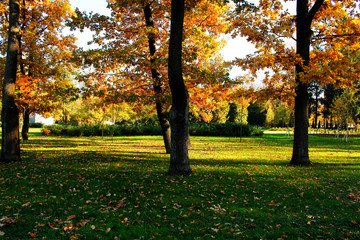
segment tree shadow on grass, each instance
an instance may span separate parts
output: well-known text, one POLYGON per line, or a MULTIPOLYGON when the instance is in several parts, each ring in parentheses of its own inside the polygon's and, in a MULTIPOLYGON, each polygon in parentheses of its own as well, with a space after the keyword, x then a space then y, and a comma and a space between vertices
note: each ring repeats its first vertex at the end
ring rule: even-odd
MULTIPOLYGON (((35 156, 39 158, 38 154, 44 154, 43 159, 52 162, 60 161, 63 163, 67 161, 70 164, 74 162, 85 164, 102 163, 136 163, 141 165, 147 163, 161 163, 165 165, 169 163, 169 156, 164 153, 161 137, 156 137, 147 136, 143 137, 121 137, 115 140, 109 139, 105 140, 101 138, 71 138, 73 137, 60 138, 56 137, 36 139, 32 139, 23 144, 23 153, 30 158, 35 156), (151 141, 147 143, 142 142, 146 139, 151 141)), ((225 159, 217 160, 210 156, 208 158, 200 155, 194 159, 190 159, 192 166, 229 167, 264 166, 289 166, 290 160, 273 160, 262 157, 254 159, 247 157, 243 159, 241 155, 234 159, 225 159)), ((210 144, 206 145, 208 143, 216 142, 221 144, 225 143, 221 148, 226 152, 230 152, 236 147, 237 139, 224 137, 225 138, 218 137, 214 138, 198 137, 194 142, 194 146, 191 151, 196 152, 209 151, 207 152, 215 151, 210 144), (229 146, 225 145, 229 142, 229 146)), ((314 162, 310 167, 325 167, 332 168, 350 166, 360 166, 359 158, 355 156, 347 156, 346 161, 342 160, 331 162, 314 162)), ((263 138, 249 139, 249 146, 263 148, 262 152, 266 152, 267 142, 273 145, 275 136, 269 136, 264 140, 263 138), (254 145, 254 140, 260 145, 254 145)), ((326 144, 327 148, 321 147, 311 151, 322 152, 326 152, 332 149, 326 144)), ((339 149, 338 152, 350 151, 348 149, 339 149)), ((243 150, 246 151, 247 145, 242 145, 243 150)))

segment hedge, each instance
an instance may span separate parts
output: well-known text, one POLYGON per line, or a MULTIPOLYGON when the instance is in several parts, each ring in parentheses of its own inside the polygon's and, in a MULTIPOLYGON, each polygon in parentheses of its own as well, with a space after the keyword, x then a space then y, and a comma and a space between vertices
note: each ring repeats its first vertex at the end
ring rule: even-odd
MULTIPOLYGON (((96 125, 88 126, 90 125, 82 126, 60 125, 52 125, 50 126, 44 126, 42 132, 44 135, 71 136, 125 136, 148 135, 161 135, 161 126, 150 126, 128 125, 96 125)), ((194 124, 190 124, 189 131, 191 136, 227 136, 231 137, 250 136, 260 136, 264 133, 261 127, 247 125, 243 125, 236 123, 196 123, 194 124)))

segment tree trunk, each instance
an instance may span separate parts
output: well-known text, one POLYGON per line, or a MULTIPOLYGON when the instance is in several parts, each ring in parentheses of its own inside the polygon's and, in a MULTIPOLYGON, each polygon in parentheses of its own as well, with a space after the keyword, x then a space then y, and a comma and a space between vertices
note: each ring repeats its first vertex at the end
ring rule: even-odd
MULTIPOLYGON (((319 91, 315 90, 315 122, 319 121, 318 120, 318 92, 319 91)), ((321 126, 318 126, 318 128, 321 128, 321 126)))
POLYGON ((187 89, 184 83, 182 72, 182 42, 183 34, 184 12, 184 0, 172 0, 171 5, 171 23, 169 48, 168 69, 169 82, 172 95, 172 107, 170 111, 171 135, 171 143, 170 166, 168 173, 170 175, 190 175, 192 172, 190 168, 190 164, 188 154, 188 143, 189 115, 188 117, 189 109, 189 99, 187 89))
POLYGON ((26 107, 23 115, 23 124, 21 133, 23 141, 27 141, 28 140, 29 126, 29 122, 30 110, 27 108, 26 107))
POLYGON ((325 0, 317 0, 309 12, 308 0, 297 0, 296 32, 297 41, 296 44, 296 50, 298 55, 302 58, 303 62, 302 64, 296 64, 296 82, 297 86, 295 90, 295 125, 294 132, 293 155, 290 164, 295 165, 307 165, 311 164, 308 153, 308 127, 309 123, 308 116, 308 84, 303 82, 301 78, 302 73, 304 73, 304 67, 309 67, 310 57, 310 44, 312 32, 311 25, 313 19, 316 13, 320 8, 324 1, 325 0))
POLYGON ((19 111, 15 103, 15 86, 18 63, 19 44, 18 40, 19 30, 19 0, 9 0, 9 7, 10 11, 9 18, 9 27, 8 42, 6 64, 3 85, 2 108, 2 137, 1 160, 3 162, 11 162, 20 160, 20 148, 19 125, 19 111))
POLYGON ((156 51, 155 42, 156 38, 155 33, 152 32, 152 28, 154 27, 154 21, 153 21, 151 8, 149 3, 145 5, 144 10, 146 25, 149 31, 148 35, 148 39, 150 54, 151 70, 153 82, 153 87, 155 94, 155 100, 157 112, 158 119, 162 130, 162 134, 164 142, 166 152, 168 155, 171 151, 171 141, 170 124, 166 112, 164 105, 163 97, 162 84, 159 73, 157 70, 155 65, 156 61, 156 57, 155 55, 156 51))

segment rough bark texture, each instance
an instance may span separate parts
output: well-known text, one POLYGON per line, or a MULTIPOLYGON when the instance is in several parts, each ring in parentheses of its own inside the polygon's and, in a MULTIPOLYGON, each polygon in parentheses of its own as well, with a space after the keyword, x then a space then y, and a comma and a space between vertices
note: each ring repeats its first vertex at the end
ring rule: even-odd
POLYGON ((2 108, 2 138, 1 161, 4 162, 10 162, 20 160, 20 148, 19 125, 19 111, 15 103, 15 85, 17 69, 17 61, 19 50, 19 44, 18 40, 19 30, 19 0, 9 0, 9 7, 10 11, 9 18, 9 30, 6 63, 3 85, 2 108))
POLYGON ((156 57, 155 55, 156 51, 155 42, 156 38, 155 34, 151 32, 151 30, 154 26, 154 22, 152 17, 152 13, 150 4, 148 2, 144 8, 144 12, 146 24, 147 28, 149 28, 150 32, 149 31, 148 38, 150 54, 151 70, 153 82, 153 87, 155 95, 155 100, 158 118, 162 131, 166 153, 171 153, 171 139, 170 124, 166 112, 163 100, 162 82, 160 78, 160 74, 154 66, 154 64, 156 61, 156 57))
POLYGON ((296 20, 297 38, 296 50, 298 55, 303 59, 303 65, 297 64, 296 67, 296 80, 297 86, 295 90, 295 125, 294 132, 293 155, 290 164, 295 165, 307 165, 311 164, 308 152, 308 127, 309 123, 308 114, 308 84, 301 81, 301 75, 304 71, 304 67, 309 66, 310 58, 310 44, 312 32, 311 29, 311 23, 316 13, 320 8, 324 1, 325 0, 317 0, 309 12, 308 4, 309 0, 297 0, 297 16, 296 20))
POLYGON ((184 0, 172 0, 171 7, 171 23, 169 48, 168 69, 169 80, 172 97, 172 107, 170 111, 171 135, 171 143, 170 166, 168 173, 170 175, 190 175, 192 172, 190 168, 190 164, 188 154, 188 138, 189 120, 188 116, 189 108, 189 101, 187 89, 184 83, 182 72, 182 43, 183 33, 184 11, 184 0))
POLYGON ((21 133, 23 141, 29 140, 28 139, 29 127, 30 111, 27 107, 24 111, 23 116, 23 124, 21 133))

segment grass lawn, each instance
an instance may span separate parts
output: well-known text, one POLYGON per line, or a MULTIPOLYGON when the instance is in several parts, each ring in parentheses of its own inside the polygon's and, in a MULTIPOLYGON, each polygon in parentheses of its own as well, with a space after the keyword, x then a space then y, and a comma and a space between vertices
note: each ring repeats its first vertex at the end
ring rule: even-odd
POLYGON ((162 139, 158 136, 134 137, 86 137, 79 138, 42 136, 32 131, 29 141, 22 143, 22 162, 7 164, 0 163, 0 234, 2 239, 215 239, 360 239, 360 138, 353 138, 347 143, 335 138, 310 137, 310 155, 313 165, 308 167, 289 167, 292 148, 292 141, 281 134, 267 134, 262 137, 243 138, 241 143, 239 138, 205 137, 192 137, 192 147, 189 152, 194 175, 187 177, 167 177, 169 155, 164 154, 162 139))

